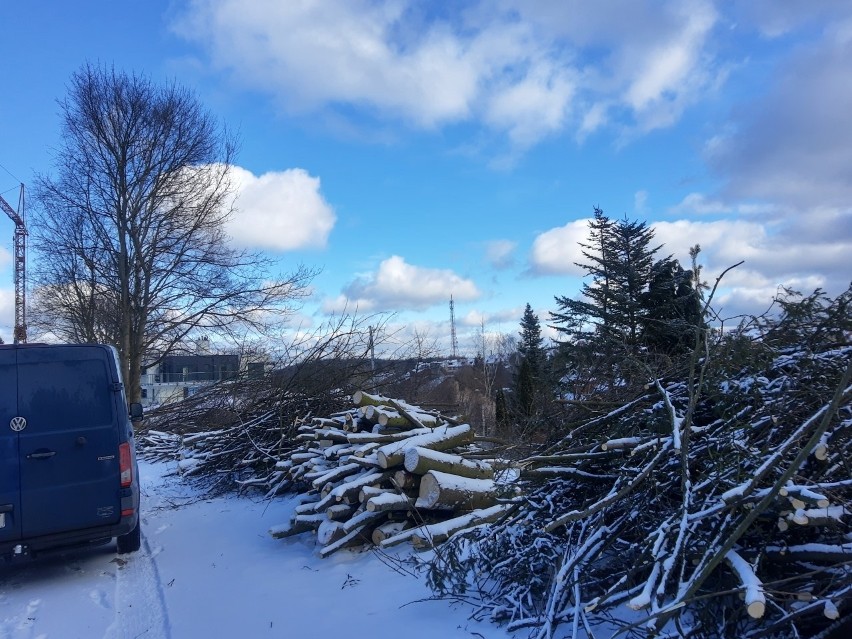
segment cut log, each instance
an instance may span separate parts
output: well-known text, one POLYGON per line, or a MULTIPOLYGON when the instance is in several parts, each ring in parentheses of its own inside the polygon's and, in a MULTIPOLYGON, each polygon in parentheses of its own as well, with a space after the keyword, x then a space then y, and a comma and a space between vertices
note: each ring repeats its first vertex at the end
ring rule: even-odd
POLYGON ((377 405, 388 404, 389 400, 390 399, 377 394, 370 394, 360 390, 358 390, 352 395, 352 400, 355 405, 360 407, 370 405, 377 405))
POLYGON ((374 512, 370 512, 365 510, 358 513, 342 524, 344 531, 348 533, 355 529, 360 528, 369 524, 377 525, 383 522, 387 519, 386 513, 374 512))
POLYGON ((366 510, 372 512, 384 512, 398 510, 408 510, 412 508, 415 500, 403 494, 389 492, 371 497, 366 501, 366 510))
POLYGON ((426 427, 433 428, 441 424, 437 415, 425 412, 407 404, 393 399, 389 404, 394 408, 412 424, 417 427, 426 427))
POLYGON ((750 564, 744 559, 735 550, 729 550, 725 556, 725 559, 737 576, 744 589, 744 600, 749 616, 754 619, 759 619, 765 614, 766 602, 762 583, 756 575, 750 564))
POLYGON ((419 477, 405 470, 399 470, 394 473, 393 480, 395 486, 400 490, 409 490, 418 488, 419 484, 419 477))
POLYGON ((329 520, 342 522, 349 519, 355 511, 355 506, 344 504, 335 504, 326 508, 326 516, 329 520))
POLYGON ((434 429, 426 428, 390 433, 383 433, 361 432, 348 434, 348 441, 353 444, 384 444, 406 440, 415 435, 428 434, 432 433, 434 429))
POLYGON ((326 519, 319 526, 317 530, 317 541, 319 544, 324 546, 332 543, 346 536, 346 533, 343 528, 343 523, 338 521, 334 521, 326 519))
POLYGON ((339 502, 352 503, 356 502, 361 489, 366 486, 377 486, 393 474, 389 472, 371 472, 335 487, 328 495, 339 502))
POLYGON ((363 470, 362 466, 356 463, 350 463, 328 470, 312 481, 312 486, 316 489, 320 489, 328 483, 335 483, 346 477, 354 474, 363 470))
POLYGON ((632 449, 649 440, 636 437, 630 437, 628 438, 620 438, 608 440, 602 443, 600 447, 602 451, 615 450, 625 450, 632 449))
POLYGON ((372 497, 386 493, 396 493, 395 489, 391 488, 385 488, 373 486, 364 486, 359 493, 359 500, 363 505, 372 497))
POLYGON ((467 423, 459 426, 450 427, 444 426, 438 427, 428 434, 416 435, 401 441, 388 444, 381 447, 376 451, 378 462, 382 468, 389 468, 404 463, 405 451, 409 448, 419 446, 436 450, 445 450, 473 442, 474 435, 473 430, 467 423))
POLYGON ((765 550, 765 559, 775 561, 787 561, 840 563, 852 560, 852 542, 838 545, 815 543, 798 545, 788 546, 768 546, 765 550))
POLYGON ((422 475, 431 469, 460 476, 478 479, 491 479, 494 475, 494 470, 488 462, 467 460, 459 455, 455 455, 416 446, 408 449, 404 457, 404 465, 406 470, 417 475, 422 475))
POLYGON ((328 418, 314 417, 312 420, 312 425, 317 428, 342 428, 346 423, 337 420, 328 418))
POLYGON ((374 545, 381 546, 383 541, 388 538, 395 536, 403 531, 412 524, 406 520, 401 521, 392 521, 381 524, 374 529, 371 538, 374 545))
POLYGON ((352 435, 342 430, 324 428, 322 429, 318 429, 315 433, 316 438, 323 448, 327 448, 334 444, 351 443, 348 438, 352 435))
POLYGON ((290 460, 295 464, 299 464, 310 460, 320 455, 319 451, 310 450, 312 451, 303 451, 295 452, 290 456, 290 460))
POLYGON ((418 508, 443 508, 459 510, 474 510, 488 507, 493 505, 496 499, 496 485, 493 480, 485 479, 474 479, 462 477, 439 471, 429 471, 421 479, 419 495, 415 505, 418 508))
POLYGON ((381 469, 377 459, 375 455, 370 455, 363 457, 351 457, 349 461, 358 465, 364 468, 371 469, 381 469))
POLYGON ((368 526, 362 526, 348 533, 327 545, 319 550, 319 555, 324 558, 341 549, 361 546, 370 541, 370 533, 366 530, 368 526))
POLYGON ((803 509, 796 510, 789 518, 795 523, 804 526, 821 526, 841 523, 843 517, 848 514, 843 506, 835 506, 831 507, 801 510, 803 509))
POLYGON ((805 486, 799 486, 790 484, 782 488, 779 492, 780 495, 790 498, 795 508, 796 504, 793 499, 797 500, 799 504, 803 504, 797 508, 805 508, 805 505, 815 506, 819 508, 827 508, 830 504, 829 500, 826 496, 812 490, 805 486))
POLYGON ((324 522, 328 520, 323 512, 318 514, 304 515, 299 515, 295 517, 287 524, 270 528, 269 532, 272 537, 277 538, 284 538, 310 531, 316 530, 324 522))
POLYGON ((419 550, 429 549, 445 541, 458 532, 477 526, 495 521, 512 506, 500 504, 487 508, 473 511, 465 515, 450 519, 443 522, 419 527, 411 536, 412 545, 419 550))
POLYGON ((319 502, 320 501, 316 500, 300 504, 295 508, 295 514, 317 514, 317 509, 316 507, 319 502))

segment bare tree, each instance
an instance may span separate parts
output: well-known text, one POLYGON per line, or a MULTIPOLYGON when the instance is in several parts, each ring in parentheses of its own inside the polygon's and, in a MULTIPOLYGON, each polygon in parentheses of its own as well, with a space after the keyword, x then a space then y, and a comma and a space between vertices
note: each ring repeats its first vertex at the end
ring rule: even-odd
POLYGON ((236 329, 261 330, 282 317, 305 292, 314 273, 302 266, 286 277, 270 278, 270 261, 259 254, 233 249, 223 226, 232 212, 233 194, 229 173, 236 146, 235 140, 202 106, 193 93, 174 84, 159 86, 144 77, 86 65, 72 76, 67 97, 59 102, 63 118, 62 140, 55 158, 56 176, 40 176, 35 193, 40 206, 32 226, 38 260, 34 265, 35 299, 31 324, 67 341, 112 343, 119 350, 130 399, 139 401, 141 366, 158 360, 196 332, 227 333, 236 329))

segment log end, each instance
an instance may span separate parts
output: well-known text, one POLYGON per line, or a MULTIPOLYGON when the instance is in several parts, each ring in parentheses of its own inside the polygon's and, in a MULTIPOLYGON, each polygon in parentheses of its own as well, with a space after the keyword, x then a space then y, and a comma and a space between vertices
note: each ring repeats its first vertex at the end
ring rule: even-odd
POLYGON ((762 618, 765 613, 765 603, 762 601, 754 601, 747 606, 747 612, 750 617, 754 619, 758 619, 762 618))

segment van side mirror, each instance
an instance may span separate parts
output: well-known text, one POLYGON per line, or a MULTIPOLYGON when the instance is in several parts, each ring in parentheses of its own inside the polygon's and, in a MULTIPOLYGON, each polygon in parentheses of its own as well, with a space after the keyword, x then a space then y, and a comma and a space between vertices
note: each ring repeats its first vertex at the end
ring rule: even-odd
POLYGON ((132 403, 129 405, 130 417, 130 421, 134 423, 141 422, 144 418, 144 414, 143 407, 141 403, 132 403))

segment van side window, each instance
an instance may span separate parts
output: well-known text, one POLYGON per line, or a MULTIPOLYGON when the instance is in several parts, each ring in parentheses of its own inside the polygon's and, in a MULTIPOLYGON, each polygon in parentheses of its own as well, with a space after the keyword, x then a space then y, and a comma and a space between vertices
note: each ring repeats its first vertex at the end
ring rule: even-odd
POLYGON ((76 360, 53 361, 19 365, 19 413, 26 417, 30 426, 55 430, 73 429, 81 426, 108 425, 112 423, 113 413, 113 396, 105 363, 97 359, 80 359, 76 360))

